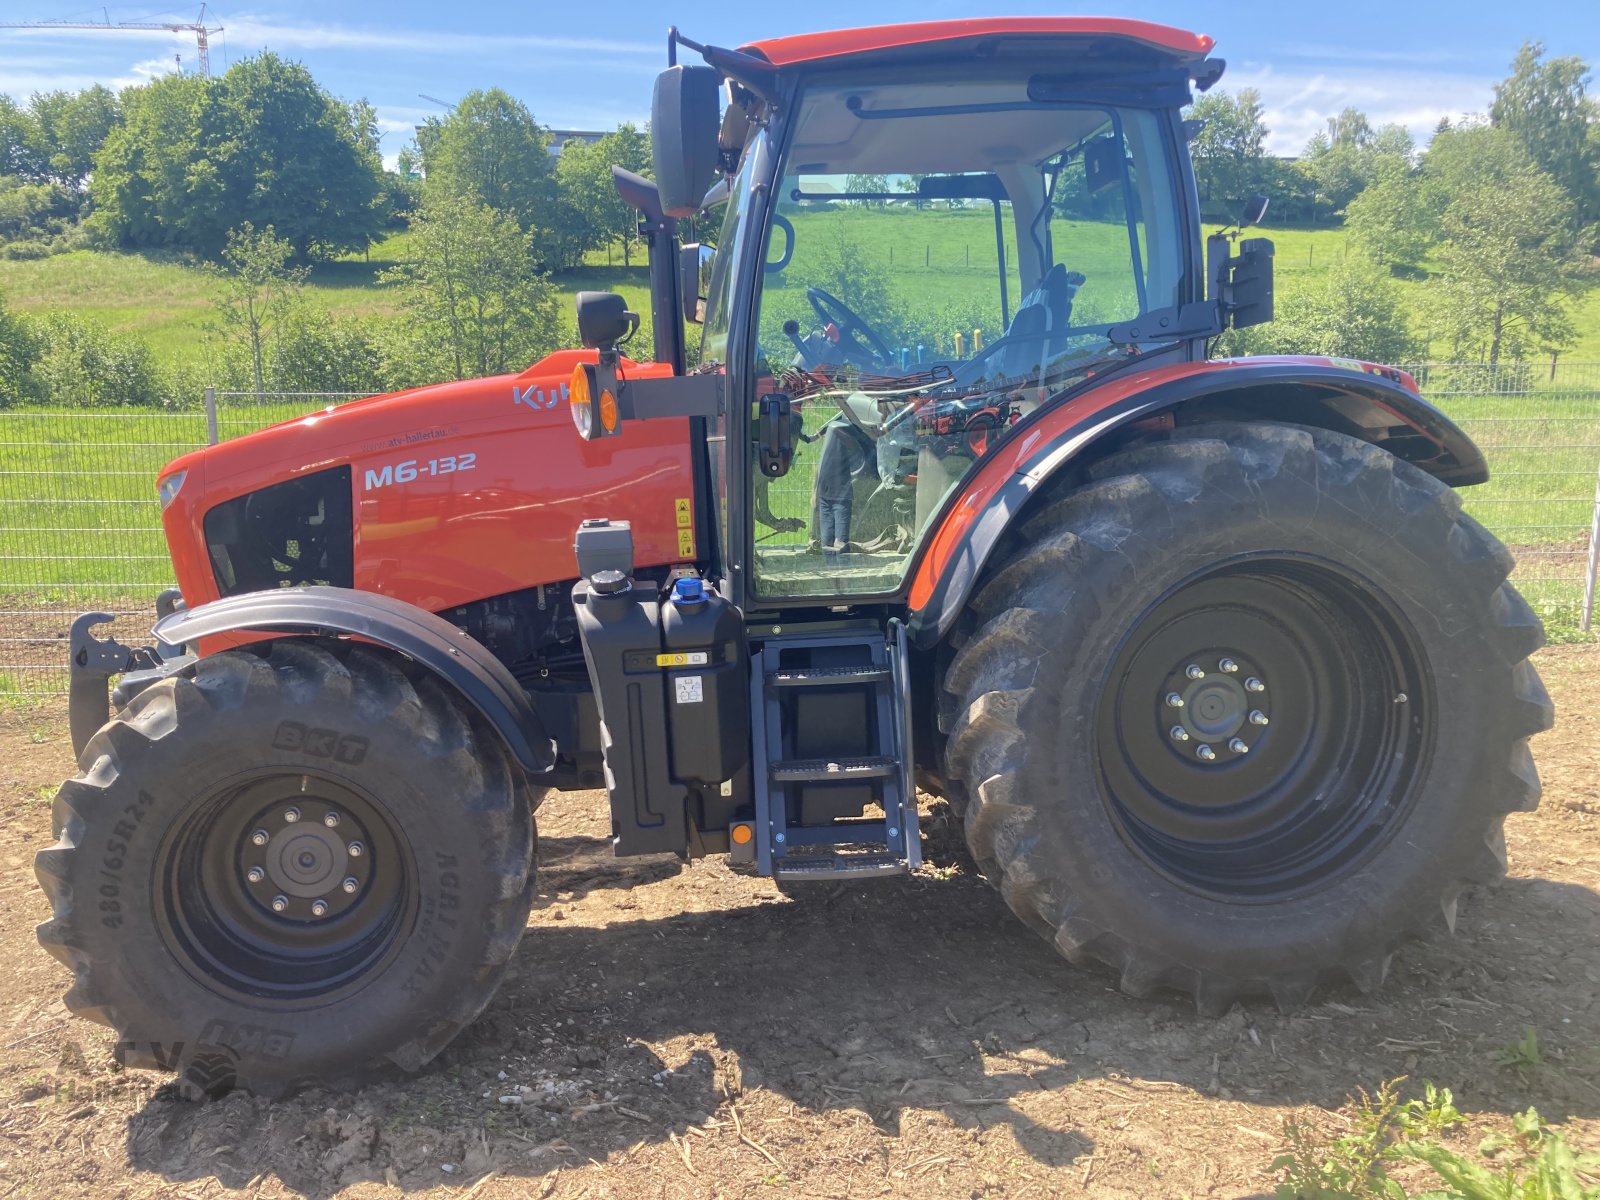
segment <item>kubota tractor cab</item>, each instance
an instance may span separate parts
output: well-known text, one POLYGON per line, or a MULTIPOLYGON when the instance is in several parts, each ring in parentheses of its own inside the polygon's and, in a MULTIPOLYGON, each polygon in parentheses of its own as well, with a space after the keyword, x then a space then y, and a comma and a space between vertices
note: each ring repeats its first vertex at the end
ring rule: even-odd
POLYGON ((919 866, 918 787, 960 813, 976 865, 1067 958, 1108 963, 1133 995, 1180 988, 1209 1013, 1256 992, 1293 1007, 1325 980, 1376 987, 1401 937, 1452 916, 1460 889, 1503 871, 1502 816, 1539 796, 1526 740, 1552 719, 1529 656, 1543 632, 1507 579, 1510 557, 1461 507, 1452 488, 1487 478, 1481 453, 1394 368, 1318 358, 1208 359, 1213 337, 1271 317, 1271 243, 1201 235, 1183 108, 1223 72, 1209 38, 1120 18, 987 18, 816 34, 720 50, 673 34, 654 100, 655 181, 617 172, 650 246, 652 362, 627 357, 640 320, 610 293, 578 297, 582 351, 558 352, 522 373, 363 400, 184 456, 157 480, 179 591, 163 600, 155 648, 127 648, 74 625, 72 715, 81 773, 62 787, 37 872, 56 910, 39 937, 75 974, 68 1005, 119 1030, 125 1062, 180 1069, 197 1088, 278 1089, 425 1063, 486 1005, 522 932, 533 893, 533 807, 547 789, 607 788, 616 853, 719 854, 784 886, 902 874, 919 866), (679 247, 687 219, 715 240, 679 247))

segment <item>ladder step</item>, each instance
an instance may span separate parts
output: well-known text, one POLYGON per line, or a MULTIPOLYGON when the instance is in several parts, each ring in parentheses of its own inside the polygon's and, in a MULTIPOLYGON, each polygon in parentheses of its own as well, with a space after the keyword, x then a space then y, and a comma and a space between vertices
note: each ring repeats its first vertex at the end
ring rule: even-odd
POLYGON ((890 671, 888 665, 862 665, 854 666, 780 669, 767 674, 768 686, 781 687, 815 687, 883 681, 889 679, 890 671))
POLYGON ((812 782, 842 782, 893 777, 899 770, 899 763, 895 759, 887 757, 858 757, 838 760, 821 759, 780 761, 771 764, 771 779, 779 783, 812 782))
POLYGON ((788 881, 821 881, 849 878, 902 876, 909 871, 904 859, 888 854, 879 854, 821 855, 802 857, 788 856, 775 860, 773 864, 776 879, 788 881))

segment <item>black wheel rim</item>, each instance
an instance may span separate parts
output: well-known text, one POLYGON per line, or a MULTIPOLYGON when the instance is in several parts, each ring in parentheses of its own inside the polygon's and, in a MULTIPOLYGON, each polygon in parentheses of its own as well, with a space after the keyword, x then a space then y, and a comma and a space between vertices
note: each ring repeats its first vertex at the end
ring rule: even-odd
POLYGON ((167 942, 196 978, 219 993, 241 998, 324 1003, 359 989, 394 955, 416 916, 416 868, 409 845, 399 836, 381 804, 349 783, 311 773, 272 772, 237 779, 200 801, 165 841, 158 866, 162 900, 158 913, 167 942))
POLYGON ((1187 888, 1236 900, 1270 902, 1326 887, 1360 866, 1403 824, 1432 741, 1432 701, 1413 632, 1376 588, 1339 567, 1308 559, 1254 557, 1219 564, 1173 588, 1132 623, 1103 686, 1096 713, 1103 797, 1125 840, 1154 868, 1187 888))

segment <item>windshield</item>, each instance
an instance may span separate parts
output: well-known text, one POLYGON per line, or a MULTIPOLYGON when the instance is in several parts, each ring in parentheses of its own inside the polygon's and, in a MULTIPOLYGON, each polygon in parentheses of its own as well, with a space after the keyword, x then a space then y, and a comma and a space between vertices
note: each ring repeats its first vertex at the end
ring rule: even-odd
POLYGON ((779 389, 795 401, 801 446, 786 477, 767 480, 757 463, 755 582, 764 596, 887 592, 899 586, 925 528, 947 493, 1031 411, 1099 362, 1140 352, 1124 326, 1142 314, 1178 304, 1185 252, 1163 115, 1151 110, 1030 100, 1025 77, 1000 80, 817 87, 806 93, 777 190, 767 255, 759 297, 757 391, 779 389))

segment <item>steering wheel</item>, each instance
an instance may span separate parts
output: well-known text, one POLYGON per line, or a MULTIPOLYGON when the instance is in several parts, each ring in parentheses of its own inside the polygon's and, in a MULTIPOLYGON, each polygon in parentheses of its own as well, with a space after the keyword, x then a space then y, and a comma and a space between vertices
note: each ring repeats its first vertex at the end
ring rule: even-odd
POLYGON ((838 347, 847 361, 860 368, 870 370, 891 367, 895 362, 895 356, 883 339, 856 313, 836 297, 820 288, 808 286, 806 296, 814 311, 824 325, 834 325, 838 332, 838 347))

